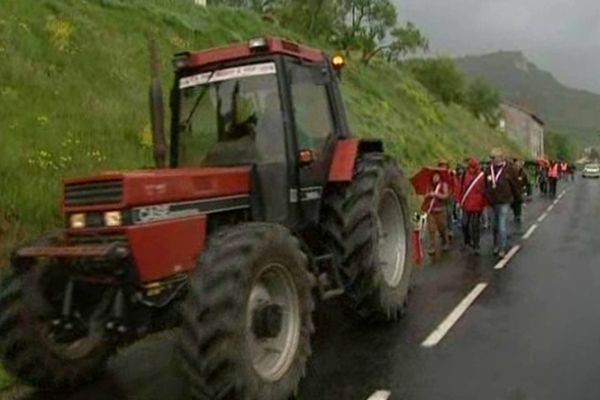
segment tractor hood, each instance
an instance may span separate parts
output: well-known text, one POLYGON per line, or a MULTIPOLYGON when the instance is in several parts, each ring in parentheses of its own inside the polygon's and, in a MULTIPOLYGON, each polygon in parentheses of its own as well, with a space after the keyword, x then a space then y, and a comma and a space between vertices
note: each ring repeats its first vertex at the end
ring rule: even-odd
POLYGON ((108 172, 93 176, 68 179, 64 179, 64 188, 62 200, 63 211, 68 213, 84 211, 115 209, 123 209, 132 207, 190 201, 203 199, 224 198, 250 194, 250 167, 211 167, 209 168, 186 168, 147 170, 123 172, 108 172))

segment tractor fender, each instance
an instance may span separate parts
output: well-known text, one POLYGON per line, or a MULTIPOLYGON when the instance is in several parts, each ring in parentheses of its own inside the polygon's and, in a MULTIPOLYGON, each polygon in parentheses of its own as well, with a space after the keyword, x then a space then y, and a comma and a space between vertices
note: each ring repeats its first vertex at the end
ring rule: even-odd
POLYGON ((359 155, 366 153, 372 153, 374 152, 383 153, 383 144, 381 140, 365 139, 350 138, 337 141, 334 148, 332 160, 330 166, 328 182, 350 182, 353 176, 354 166, 359 155))

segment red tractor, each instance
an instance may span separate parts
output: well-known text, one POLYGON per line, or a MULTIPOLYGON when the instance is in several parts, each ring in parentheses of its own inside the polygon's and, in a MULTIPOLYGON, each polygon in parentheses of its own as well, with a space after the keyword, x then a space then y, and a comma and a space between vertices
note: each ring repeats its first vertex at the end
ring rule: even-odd
POLYGON ((222 399, 284 400, 296 391, 309 357, 314 301, 342 296, 361 318, 394 320, 404 311, 412 270, 409 253, 409 223, 404 176, 385 153, 381 141, 351 138, 339 86, 339 72, 344 59, 279 38, 260 38, 226 47, 175 55, 175 78, 170 97, 171 121, 169 164, 167 168, 162 103, 155 50, 151 105, 157 168, 152 170, 101 173, 95 176, 65 180, 62 204, 66 227, 14 252, 10 277, 6 279, 0 293, 0 355, 3 365, 20 380, 40 388, 65 388, 93 379, 117 349, 154 332, 177 327, 182 372, 189 378, 191 399, 222 399))

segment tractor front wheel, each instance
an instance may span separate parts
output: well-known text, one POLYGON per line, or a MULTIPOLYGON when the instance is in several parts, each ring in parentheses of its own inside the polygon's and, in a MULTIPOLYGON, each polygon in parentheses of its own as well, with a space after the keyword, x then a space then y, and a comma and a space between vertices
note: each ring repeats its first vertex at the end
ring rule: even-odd
MULTIPOLYGON (((71 388, 94 379, 103 369, 114 348, 103 336, 101 327, 84 327, 83 320, 67 335, 57 333, 53 323, 60 314, 65 287, 65 276, 59 273, 59 265, 35 265, 27 271, 6 277, 0 290, 0 357, 5 368, 18 379, 32 386, 45 389, 58 389, 71 388)), ((105 300, 100 304, 92 305, 96 316, 101 308, 109 307, 105 300)), ((86 289, 86 298, 91 301, 95 297, 86 289)), ((83 304, 75 303, 73 305, 83 312, 83 304)), ((94 324, 94 314, 87 322, 94 324)))
POLYGON ((215 232, 200 260, 198 268, 192 279, 190 291, 182 307, 182 326, 179 347, 182 365, 190 383, 191 399, 285 400, 296 391, 310 353, 310 336, 313 330, 312 320, 313 302, 311 292, 311 281, 307 266, 307 258, 300 248, 298 241, 284 227, 262 223, 249 223, 215 232))

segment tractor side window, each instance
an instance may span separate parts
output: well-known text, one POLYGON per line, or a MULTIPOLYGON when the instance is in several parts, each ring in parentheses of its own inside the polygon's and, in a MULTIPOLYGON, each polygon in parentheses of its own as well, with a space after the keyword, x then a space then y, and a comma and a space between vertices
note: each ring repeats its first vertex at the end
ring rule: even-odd
POLYGON ((315 68, 298 65, 293 65, 291 69, 291 83, 295 124, 299 149, 300 148, 312 149, 315 153, 315 157, 319 158, 328 137, 332 135, 334 128, 327 89, 325 85, 316 82, 315 77, 315 68))

